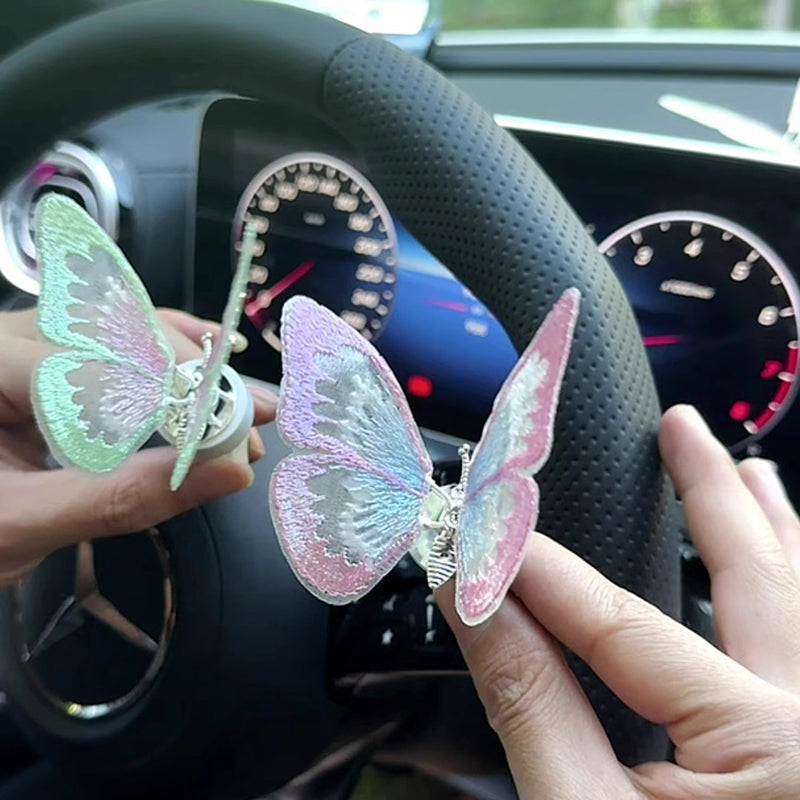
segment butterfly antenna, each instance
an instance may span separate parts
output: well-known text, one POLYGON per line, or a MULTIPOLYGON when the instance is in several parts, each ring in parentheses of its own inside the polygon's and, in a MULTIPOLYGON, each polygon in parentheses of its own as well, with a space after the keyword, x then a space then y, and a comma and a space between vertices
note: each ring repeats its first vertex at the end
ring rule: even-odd
POLYGON ((471 449, 469 445, 465 443, 459 448, 458 453, 461 459, 461 474, 459 482, 459 488, 465 493, 471 465, 471 449))
POLYGON ((203 360, 200 369, 204 374, 212 355, 213 336, 211 332, 205 332, 202 336, 201 340, 203 349, 203 360))

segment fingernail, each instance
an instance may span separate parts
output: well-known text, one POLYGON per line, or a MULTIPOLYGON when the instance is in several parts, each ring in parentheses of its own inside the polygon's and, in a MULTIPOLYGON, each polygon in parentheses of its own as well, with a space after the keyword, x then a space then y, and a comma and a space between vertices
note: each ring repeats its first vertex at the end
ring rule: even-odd
POLYGON ((767 459, 757 458, 750 457, 743 462, 746 470, 748 466, 751 471, 755 468, 755 477, 761 487, 761 491, 774 502, 779 502, 784 499, 786 495, 786 491, 782 480, 778 473, 778 467, 775 462, 767 459))
POLYGON ((690 404, 681 404, 674 407, 681 415, 686 423, 701 428, 705 431, 709 431, 707 423, 696 407, 690 404))
POLYGON ((248 384, 248 389, 255 400, 273 410, 278 404, 278 397, 271 391, 259 385, 253 384, 248 384))
POLYGON ((240 332, 237 331, 232 334, 233 340, 232 351, 237 354, 246 350, 249 344, 248 339, 240 332))
POLYGON ((760 472, 766 475, 774 473, 778 473, 779 469, 778 465, 775 461, 760 457, 752 456, 748 456, 744 458, 735 460, 737 465, 752 465, 760 472))
POLYGON ((751 458, 750 460, 755 463, 760 473, 773 484, 780 484, 782 487, 782 482, 778 474, 778 467, 777 463, 769 459, 757 458, 751 458))

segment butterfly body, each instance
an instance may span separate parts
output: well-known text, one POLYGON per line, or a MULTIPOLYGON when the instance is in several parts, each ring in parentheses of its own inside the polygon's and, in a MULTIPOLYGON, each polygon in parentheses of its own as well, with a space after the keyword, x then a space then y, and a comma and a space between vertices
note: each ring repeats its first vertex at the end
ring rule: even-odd
POLYGON ((538 513, 538 488, 533 477, 549 456, 558 393, 566 365, 578 310, 579 293, 568 289, 554 307, 500 391, 473 458, 462 448, 462 475, 458 484, 442 488, 433 483, 431 463, 406 401, 391 370, 375 349, 346 323, 307 297, 294 297, 285 304, 282 321, 284 375, 277 417, 278 429, 293 452, 279 464, 274 473, 270 493, 273 518, 281 547, 299 580, 316 596, 332 604, 348 603, 366 594, 409 549, 426 570, 433 589, 456 574, 456 606, 464 622, 474 626, 494 613, 515 576, 538 513))
POLYGON ((439 487, 432 483, 430 491, 423 505, 420 521, 420 532, 410 552, 416 563, 426 571, 428 584, 432 590, 438 589, 457 572, 456 543, 471 460, 470 447, 465 444, 458 448, 462 466, 459 483, 439 487))
POLYGON ((240 259, 218 341, 207 343, 206 359, 198 366, 177 365, 175 355, 142 282, 114 242, 81 207, 66 197, 50 194, 38 203, 36 218, 36 243, 41 279, 37 326, 42 338, 61 349, 38 363, 31 393, 38 423, 55 459, 64 466, 76 466, 96 473, 116 470, 157 431, 175 444, 179 454, 171 483, 173 491, 181 485, 205 435, 219 399, 218 380, 230 352, 230 338, 238 323, 253 248, 240 259))

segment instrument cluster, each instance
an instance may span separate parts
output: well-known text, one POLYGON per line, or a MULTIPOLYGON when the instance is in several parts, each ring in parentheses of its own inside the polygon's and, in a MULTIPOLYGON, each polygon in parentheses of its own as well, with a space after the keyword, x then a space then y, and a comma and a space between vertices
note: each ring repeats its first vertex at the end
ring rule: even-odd
MULTIPOLYGON (((212 314, 215 290, 228 276, 209 277, 235 261, 245 221, 255 221, 259 235, 245 307, 252 345, 239 367, 274 383, 280 379, 280 311, 285 300, 297 293, 309 295, 326 305, 377 346, 399 378, 420 424, 457 437, 477 439, 497 390, 516 361, 516 352, 502 327, 486 307, 394 219, 354 153, 330 131, 284 120, 284 135, 268 137, 257 106, 244 100, 223 100, 212 107, 205 121, 198 191, 198 252, 214 258, 214 268, 199 263, 197 293, 198 311, 212 314), (223 179, 223 157, 232 165, 223 179), (283 145, 296 140, 300 146, 293 150, 283 145), (293 140, 286 132, 294 126, 298 134, 293 140)), ((631 163, 621 166, 613 182, 598 170, 592 144, 519 133, 585 221, 627 291, 638 319, 664 408, 680 401, 695 404, 733 454, 762 453, 764 440, 789 417, 796 393, 800 296, 786 245, 768 239, 776 219, 746 213, 748 206, 711 200, 725 186, 692 180, 678 187, 677 176, 661 177, 665 190, 660 194, 631 163), (577 179, 582 160, 588 166, 577 179)), ((723 170, 726 165, 708 163, 703 168, 723 170)))

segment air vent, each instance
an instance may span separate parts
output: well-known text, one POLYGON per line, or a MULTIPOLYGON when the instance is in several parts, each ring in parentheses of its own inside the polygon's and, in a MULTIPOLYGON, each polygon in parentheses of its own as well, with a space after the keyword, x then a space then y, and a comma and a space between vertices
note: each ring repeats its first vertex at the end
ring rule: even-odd
POLYGON ((114 179, 107 165, 97 154, 78 144, 60 141, 33 169, 7 191, 0 202, 0 272, 11 284, 24 291, 35 295, 39 293, 39 281, 34 242, 34 209, 41 196, 50 192, 56 192, 67 196, 76 201, 116 240, 119 226, 119 199, 114 179))

